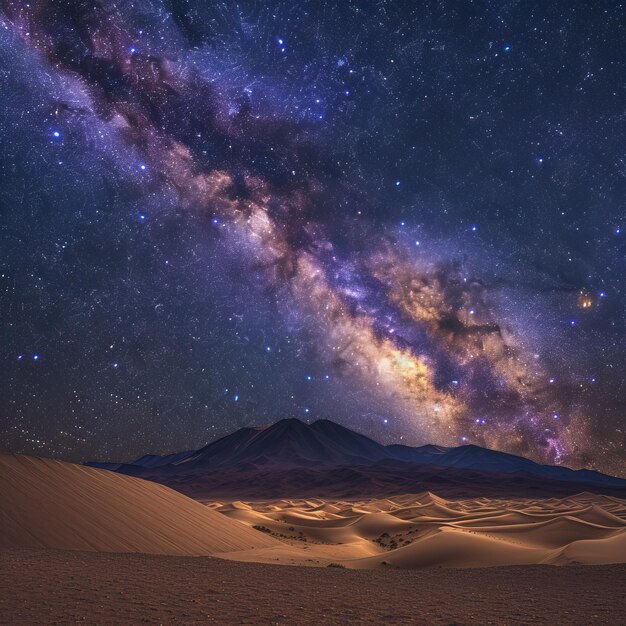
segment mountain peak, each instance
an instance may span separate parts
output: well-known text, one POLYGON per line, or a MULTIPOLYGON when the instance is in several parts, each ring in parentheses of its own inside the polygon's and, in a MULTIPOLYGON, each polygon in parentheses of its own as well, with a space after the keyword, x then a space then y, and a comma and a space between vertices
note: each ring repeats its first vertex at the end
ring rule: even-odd
POLYGON ((320 419, 308 424, 297 418, 286 418, 266 426, 242 428, 195 451, 164 456, 147 455, 128 465, 110 465, 109 469, 135 475, 145 475, 150 472, 174 471, 178 476, 188 472, 194 474, 226 468, 251 468, 263 466, 264 470, 299 467, 320 470, 324 468, 342 468, 346 471, 387 463, 386 468, 398 467, 398 461, 402 461, 403 472, 419 467, 453 468, 457 470, 486 472, 502 476, 516 474, 532 475, 545 479, 619 488, 624 488, 626 481, 591 471, 576 471, 560 466, 555 467, 540 465, 529 459, 469 444, 451 448, 429 445, 414 447, 398 444, 385 446, 361 434, 328 419, 320 419))
POLYGON ((298 418, 294 417, 287 417, 279 420, 271 424, 266 427, 267 429, 271 429, 275 428, 279 429, 286 428, 308 428, 308 424, 298 418))

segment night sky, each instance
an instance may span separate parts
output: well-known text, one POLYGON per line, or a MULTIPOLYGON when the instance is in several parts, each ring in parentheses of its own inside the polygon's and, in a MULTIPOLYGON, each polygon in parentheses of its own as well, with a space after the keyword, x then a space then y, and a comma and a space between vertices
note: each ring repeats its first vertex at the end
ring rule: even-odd
POLYGON ((119 460, 198 447, 241 426, 270 423, 284 417, 329 418, 386 443, 459 445, 472 443, 563 464, 625 475, 626 423, 624 370, 626 366, 626 15, 622 2, 468 1, 268 1, 144 0, 138 1, 0 0, 0 447, 5 450, 74 460, 119 460))

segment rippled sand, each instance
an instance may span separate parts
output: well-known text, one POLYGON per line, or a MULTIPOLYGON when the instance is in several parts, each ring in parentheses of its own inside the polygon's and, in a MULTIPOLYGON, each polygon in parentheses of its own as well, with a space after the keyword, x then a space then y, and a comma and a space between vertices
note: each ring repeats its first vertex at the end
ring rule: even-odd
POLYGON ((430 493, 382 499, 356 501, 284 500, 257 502, 214 502, 207 505, 230 519, 239 521, 282 541, 285 546, 227 554, 230 559, 311 565, 328 565, 331 561, 349 568, 398 567, 402 568, 445 567, 476 567, 530 564, 602 564, 626 562, 626 502, 617 498, 586 493, 563 499, 479 499, 447 500, 430 493))

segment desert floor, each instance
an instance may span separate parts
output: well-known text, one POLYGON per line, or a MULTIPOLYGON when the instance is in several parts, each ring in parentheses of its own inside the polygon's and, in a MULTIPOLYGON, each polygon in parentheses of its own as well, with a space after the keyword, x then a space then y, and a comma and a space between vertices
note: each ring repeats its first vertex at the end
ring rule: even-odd
POLYGON ((97 469, 31 457, 0 455, 0 624, 244 624, 538 624, 563 625, 626 624, 626 502, 622 499, 585 493, 561 499, 443 499, 429 492, 380 499, 354 500, 291 499, 245 502, 232 499, 200 503, 161 485, 97 469))
POLYGON ((219 560, 215 558, 16 549, 0 552, 0 624, 200 624, 370 624, 501 625, 534 624, 569 625, 626 624, 626 565, 594 566, 534 566, 478 569, 378 570, 290 567, 219 560))

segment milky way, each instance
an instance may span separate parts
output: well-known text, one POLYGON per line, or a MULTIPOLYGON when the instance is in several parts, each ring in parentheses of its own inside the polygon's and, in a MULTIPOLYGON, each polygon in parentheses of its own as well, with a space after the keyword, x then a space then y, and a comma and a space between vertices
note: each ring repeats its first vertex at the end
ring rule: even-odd
POLYGON ((541 460, 624 473, 624 248, 622 235, 626 171, 623 72, 623 11, 613 3, 563 11, 489 3, 471 10, 451 1, 416 8, 410 3, 157 2, 53 2, 0 2, 1 155, 2 388, 0 407, 5 449, 73 459, 115 458, 192 448, 243 425, 266 423, 284 417, 331 418, 386 442, 486 445, 541 460))

